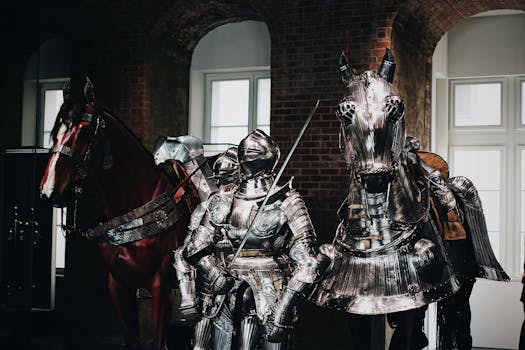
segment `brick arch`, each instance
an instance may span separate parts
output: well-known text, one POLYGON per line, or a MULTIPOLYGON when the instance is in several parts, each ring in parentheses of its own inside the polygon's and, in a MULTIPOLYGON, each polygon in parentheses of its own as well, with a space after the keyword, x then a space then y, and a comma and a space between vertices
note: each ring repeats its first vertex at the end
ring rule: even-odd
POLYGON ((172 4, 167 8, 163 10, 161 15, 151 23, 149 33, 152 39, 159 38, 166 39, 176 45, 180 48, 191 52, 203 36, 218 26, 229 23, 247 20, 260 20, 265 21, 268 15, 267 9, 253 1, 234 2, 222 1, 201 1, 197 0, 192 2, 184 1, 178 1, 172 4))
POLYGON ((150 119, 145 143, 151 146, 155 142, 154 138, 159 135, 187 134, 188 127, 189 75, 193 50, 201 39, 210 31, 224 24, 248 20, 265 20, 267 12, 264 8, 250 1, 235 2, 221 1, 203 1, 197 0, 192 2, 182 1, 177 1, 161 11, 159 16, 152 20, 147 31, 148 45, 146 52, 147 87, 150 100, 150 119))
POLYGON ((489 0, 482 0, 474 2, 467 0, 452 0, 444 2, 431 2, 423 0, 410 0, 400 6, 392 26, 392 44, 396 57, 396 62, 398 66, 396 80, 401 96, 405 96, 407 108, 407 134, 418 136, 426 148, 430 147, 431 101, 431 88, 432 56, 438 42, 444 34, 461 21, 475 14, 487 11, 501 9, 512 9, 525 10, 525 2, 518 0, 501 0, 497 2, 489 0))

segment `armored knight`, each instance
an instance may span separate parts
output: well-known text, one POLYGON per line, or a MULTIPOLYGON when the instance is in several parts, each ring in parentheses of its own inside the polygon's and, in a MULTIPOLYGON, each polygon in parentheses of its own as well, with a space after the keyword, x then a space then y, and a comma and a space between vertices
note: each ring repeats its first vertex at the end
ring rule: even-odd
POLYGON ((317 250, 316 235, 303 200, 291 186, 291 182, 270 192, 273 181, 273 170, 278 160, 280 152, 273 139, 260 130, 255 130, 240 142, 238 152, 241 181, 238 188, 232 193, 219 192, 211 196, 208 202, 208 213, 201 225, 192 232, 191 239, 184 251, 184 256, 204 277, 215 295, 227 294, 233 283, 232 276, 239 282, 236 295, 242 310, 236 310, 236 316, 240 317, 239 349, 281 349, 286 342, 295 316, 295 305, 300 297, 312 284, 318 281, 330 260, 317 250), (244 247, 237 252, 238 257, 232 261, 232 255, 226 257, 227 268, 223 270, 221 262, 213 252, 217 242, 226 236, 235 250, 244 242, 244 247), (259 207, 268 195, 264 208, 259 207))
MULTIPOLYGON (((182 252, 190 242, 191 234, 194 230, 201 230, 200 226, 206 227, 208 221, 210 200, 206 200, 198 206, 192 215, 188 229, 190 233, 186 238, 184 245, 175 252, 175 267, 181 288, 181 305, 179 309, 188 319, 198 315, 199 319, 194 328, 193 350, 201 350, 230 348, 233 332, 232 310, 235 303, 235 297, 232 290, 227 294, 214 294, 205 276, 198 274, 195 268, 187 263, 182 257, 182 252)), ((239 182, 239 168, 237 158, 237 150, 234 146, 219 155, 213 165, 213 174, 218 190, 211 195, 227 196, 231 195, 239 182)), ((225 255, 232 252, 231 243, 222 236, 215 244, 213 248, 213 253, 221 267, 225 267, 225 255)), ((207 229, 214 230, 214 228, 208 225, 207 229)))
MULTIPOLYGON (((192 136, 187 135, 175 137, 159 137, 153 152, 153 156, 156 164, 160 166, 171 178, 180 178, 179 174, 172 174, 178 169, 172 162, 181 162, 187 174, 193 174, 191 180, 197 189, 201 203, 206 201, 211 193, 218 190, 217 185, 214 181, 212 171, 204 155, 204 149, 201 140, 192 136)), ((179 287, 181 295, 181 302, 179 306, 179 316, 182 321, 195 321, 200 318, 198 307, 198 299, 196 296, 196 272, 194 268, 188 264, 182 258, 181 254, 183 246, 174 252, 174 265, 179 283, 179 287)), ((202 205, 199 205, 195 211, 202 212, 202 205)))

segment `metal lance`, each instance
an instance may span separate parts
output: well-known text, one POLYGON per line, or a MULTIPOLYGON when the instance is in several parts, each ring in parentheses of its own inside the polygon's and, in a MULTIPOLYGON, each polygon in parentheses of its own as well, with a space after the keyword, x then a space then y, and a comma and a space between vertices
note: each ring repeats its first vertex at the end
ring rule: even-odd
POLYGON ((228 265, 226 269, 230 267, 238 256, 248 239, 250 232, 264 208, 271 195, 272 192, 285 169, 291 157, 299 143, 305 131, 316 111, 321 100, 317 100, 316 105, 313 107, 300 132, 282 165, 272 184, 259 208, 255 216, 247 230, 236 252, 231 261, 228 265))

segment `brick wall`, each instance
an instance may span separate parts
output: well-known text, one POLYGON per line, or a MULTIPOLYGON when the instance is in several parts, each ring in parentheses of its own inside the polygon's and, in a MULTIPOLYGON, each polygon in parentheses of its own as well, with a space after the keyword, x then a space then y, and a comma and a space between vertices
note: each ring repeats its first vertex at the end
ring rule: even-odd
MULTIPOLYGON (((16 146, 20 128, 21 82, 24 65, 19 63, 48 38, 64 36, 72 38, 73 75, 90 75, 94 81, 99 100, 113 110, 138 135, 149 149, 159 134, 187 134, 189 69, 192 51, 202 36, 220 24, 249 19, 266 21, 271 37, 271 72, 272 76, 271 131, 285 157, 316 99, 322 100, 319 109, 283 177, 295 176, 294 185, 303 194, 322 242, 331 241, 338 222, 335 213, 347 192, 347 174, 338 147, 339 124, 334 114, 334 109, 343 92, 338 73, 337 59, 348 38, 351 64, 358 70, 378 68, 386 47, 393 47, 398 69, 394 82, 405 99, 407 108, 407 132, 422 138, 424 146, 430 143, 430 86, 431 56, 437 42, 451 27, 465 18, 479 12, 500 8, 525 9, 525 2, 521 0, 477 1, 373 0, 289 1, 279 0, 243 1, 121 0, 111 1, 89 0, 74 2, 51 0, 44 2, 32 1, 12 5, 10 11, 2 11, 3 41, 8 49, 3 52, 0 84, 3 109, 14 113, 2 115, 3 145, 16 146)), ((343 348, 348 339, 340 335, 346 331, 341 314, 316 311, 316 321, 330 325, 324 327, 322 333, 325 338, 338 337, 339 341, 324 342, 334 349, 343 348)), ((305 335, 295 343, 300 349, 315 348, 315 322, 303 321, 296 332, 305 335)))

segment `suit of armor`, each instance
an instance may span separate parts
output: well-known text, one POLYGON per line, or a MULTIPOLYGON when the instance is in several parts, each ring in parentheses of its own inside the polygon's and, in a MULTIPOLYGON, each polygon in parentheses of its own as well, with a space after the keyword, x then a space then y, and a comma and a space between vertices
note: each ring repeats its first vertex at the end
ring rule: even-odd
MULTIPOLYGON (((195 325, 193 342, 194 350, 200 350, 230 348, 233 330, 231 310, 236 299, 232 293, 217 295, 212 293, 209 281, 201 274, 197 273, 197 269, 183 259, 182 253, 186 246, 191 243, 191 234, 186 237, 184 245, 175 252, 175 261, 174 266, 176 270, 182 296, 180 311, 186 319, 201 318, 195 325)), ((199 205, 193 213, 188 228, 189 232, 205 230, 207 220, 209 213, 209 206, 215 196, 229 196, 235 189, 239 180, 239 173, 236 148, 232 147, 218 157, 213 166, 213 177, 218 190, 199 205)), ((219 263, 224 262, 224 254, 231 252, 231 246, 228 241, 218 240, 213 249, 219 263)), ((206 227, 212 231, 214 227, 206 227)))
POLYGON ((315 232, 303 200, 290 183, 267 194, 273 182, 272 172, 279 157, 279 149, 271 138, 260 130, 255 130, 240 142, 238 154, 241 177, 240 186, 232 193, 216 193, 209 198, 207 218, 192 232, 191 239, 184 251, 184 257, 202 273, 212 293, 219 295, 227 293, 232 284, 230 275, 234 277, 239 285, 237 295, 242 302, 242 310, 236 311, 241 318, 239 336, 239 349, 279 349, 286 343, 295 315, 295 304, 304 291, 319 279, 329 262, 328 258, 318 252, 315 232), (215 242, 222 240, 225 235, 235 250, 247 234, 245 247, 238 254, 237 259, 231 261, 227 258, 228 276, 213 253, 215 242), (266 195, 270 196, 264 208, 259 208, 266 195), (262 210, 256 222, 252 222, 258 211, 262 210))
MULTIPOLYGON (((191 180, 197 189, 201 203, 195 210, 190 221, 190 227, 197 227, 206 209, 202 203, 207 200, 209 195, 218 189, 213 177, 212 171, 206 160, 202 143, 198 138, 186 135, 187 136, 169 137, 160 137, 157 142, 153 152, 153 156, 156 164, 165 169, 168 175, 173 171, 173 162, 177 162, 181 163, 188 174, 193 173, 191 180), (200 169, 194 170, 200 166, 200 169)), ((182 247, 174 252, 174 266, 179 283, 179 287, 181 294, 181 302, 179 308, 179 318, 183 321, 194 321, 201 317, 198 310, 198 299, 196 293, 196 270, 182 258, 182 247)))

